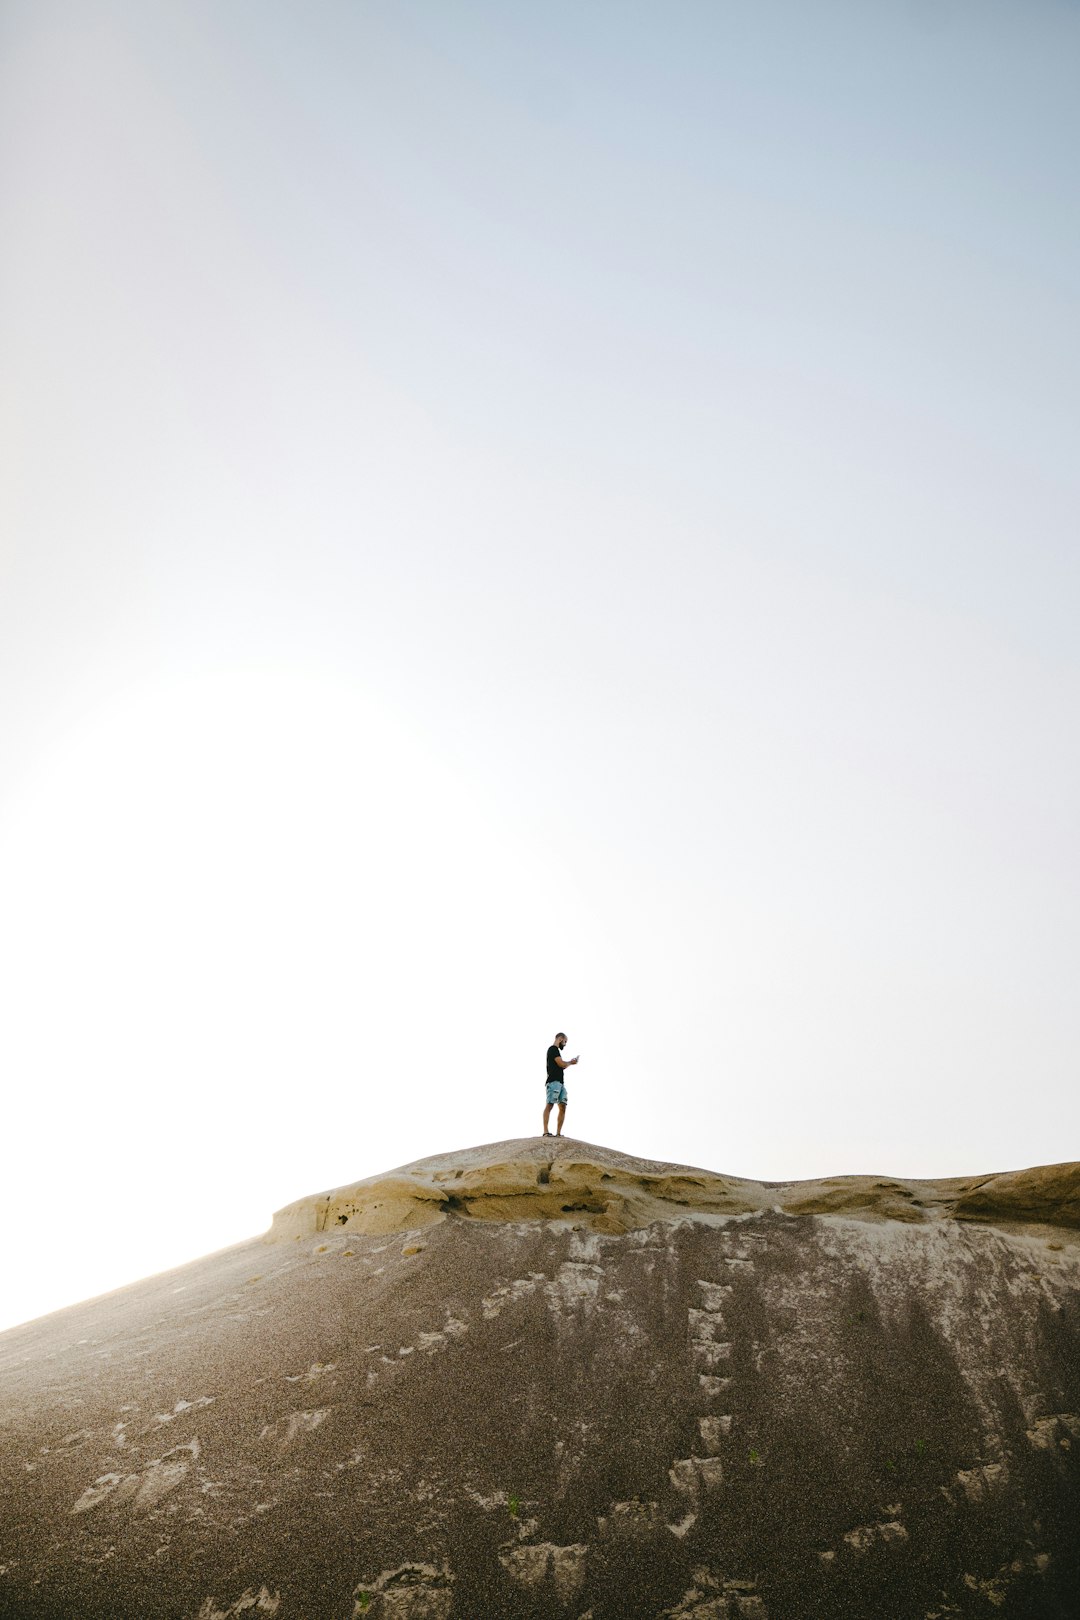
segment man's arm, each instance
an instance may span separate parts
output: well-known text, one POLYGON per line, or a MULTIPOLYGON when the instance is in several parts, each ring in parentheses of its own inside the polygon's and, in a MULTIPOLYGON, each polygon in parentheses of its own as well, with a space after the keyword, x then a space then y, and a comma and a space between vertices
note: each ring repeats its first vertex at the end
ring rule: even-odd
POLYGON ((561 1055, 556 1054, 556 1062, 561 1069, 576 1065, 579 1060, 577 1056, 570 1060, 564 1060, 561 1055))

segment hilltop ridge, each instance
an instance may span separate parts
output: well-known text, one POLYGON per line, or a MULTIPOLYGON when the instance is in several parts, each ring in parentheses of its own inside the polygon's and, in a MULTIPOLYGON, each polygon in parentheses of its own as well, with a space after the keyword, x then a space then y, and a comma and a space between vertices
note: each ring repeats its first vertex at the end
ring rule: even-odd
POLYGON ((989 1175, 932 1180, 858 1175, 783 1182, 764 1182, 668 1162, 643 1159, 607 1147, 570 1138, 529 1137, 481 1145, 421 1159, 338 1188, 300 1198, 275 1213, 269 1235, 276 1242, 341 1229, 375 1235, 422 1229, 451 1216, 501 1221, 572 1220, 598 1232, 613 1234, 640 1229, 658 1220, 727 1218, 769 1210, 794 1215, 842 1214, 853 1219, 915 1223, 937 1220, 972 1220, 1004 1226, 1036 1223, 1080 1229, 1080 1163, 1065 1163, 989 1175))

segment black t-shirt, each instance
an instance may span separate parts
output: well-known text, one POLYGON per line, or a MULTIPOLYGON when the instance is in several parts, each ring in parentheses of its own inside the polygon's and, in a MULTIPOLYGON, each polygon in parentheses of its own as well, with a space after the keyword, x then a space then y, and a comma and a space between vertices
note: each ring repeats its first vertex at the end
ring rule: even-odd
POLYGON ((561 1083, 563 1079, 563 1071, 557 1061, 560 1050, 558 1046, 554 1044, 548 1048, 546 1057, 547 1063, 547 1082, 561 1083))

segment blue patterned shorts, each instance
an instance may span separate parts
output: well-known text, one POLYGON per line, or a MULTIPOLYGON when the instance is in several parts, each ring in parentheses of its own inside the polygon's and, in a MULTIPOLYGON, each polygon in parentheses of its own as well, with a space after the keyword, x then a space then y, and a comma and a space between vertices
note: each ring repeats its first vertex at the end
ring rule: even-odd
POLYGON ((556 1103, 564 1105, 568 1102, 567 1090, 564 1083, 560 1081, 549 1081, 546 1083, 547 1105, 549 1106, 556 1103))

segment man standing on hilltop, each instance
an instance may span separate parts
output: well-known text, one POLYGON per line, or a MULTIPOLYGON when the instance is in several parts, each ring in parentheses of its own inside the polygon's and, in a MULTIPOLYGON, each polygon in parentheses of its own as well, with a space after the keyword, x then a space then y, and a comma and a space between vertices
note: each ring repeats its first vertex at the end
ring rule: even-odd
POLYGON ((546 1105, 543 1117, 543 1133, 545 1137, 552 1135, 548 1128, 551 1109, 554 1104, 558 1104, 557 1129, 554 1135, 561 1136, 568 1096, 561 1072, 579 1062, 578 1056, 566 1061, 561 1054, 567 1040, 566 1034, 560 1031, 547 1051, 546 1105))

